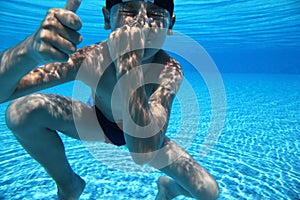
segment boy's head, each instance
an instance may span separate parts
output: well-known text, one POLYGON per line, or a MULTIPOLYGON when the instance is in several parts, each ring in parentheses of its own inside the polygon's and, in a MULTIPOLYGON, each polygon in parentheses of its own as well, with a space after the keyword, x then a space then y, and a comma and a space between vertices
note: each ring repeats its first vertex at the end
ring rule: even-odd
MULTIPOLYGON (((169 12, 171 17, 172 17, 174 9, 174 4, 173 0, 149 0, 145 2, 150 2, 160 7, 165 9, 169 12)), ((110 10, 113 6, 120 3, 126 2, 129 0, 106 0, 106 8, 110 10)))
POLYGON ((136 19, 142 15, 137 13, 141 13, 142 7, 145 9, 145 14, 144 19, 147 18, 147 22, 150 26, 152 25, 156 26, 160 28, 164 28, 168 29, 168 34, 172 34, 172 29, 177 17, 173 14, 174 8, 174 4, 173 0, 106 0, 106 5, 102 10, 104 15, 105 21, 105 29, 111 29, 113 30, 119 26, 125 25, 119 22, 115 19, 128 17, 129 18, 132 17, 132 19, 136 19))
MULTIPOLYGON (((146 28, 147 32, 144 45, 144 52, 143 59, 147 59, 153 57, 158 51, 162 46, 166 38, 166 34, 172 34, 172 29, 175 22, 175 15, 173 15, 173 11, 174 7, 173 0, 149 0, 151 1, 143 0, 106 0, 106 7, 103 7, 103 12, 105 20, 105 29, 110 29, 113 31, 126 25, 129 26, 135 26, 142 28, 146 28)), ((138 43, 140 41, 134 41, 138 43)))

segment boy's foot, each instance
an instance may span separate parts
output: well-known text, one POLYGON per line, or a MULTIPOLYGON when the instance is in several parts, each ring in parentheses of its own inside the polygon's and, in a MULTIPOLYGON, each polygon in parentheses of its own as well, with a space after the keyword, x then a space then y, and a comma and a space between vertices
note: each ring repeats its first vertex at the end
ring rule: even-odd
POLYGON ((69 184, 71 185, 63 190, 60 188, 58 188, 58 193, 57 191, 58 199, 61 200, 75 200, 79 199, 79 198, 82 193, 84 189, 86 184, 84 180, 76 174, 75 173, 73 184, 69 184))
POLYGON ((157 183, 158 185, 158 193, 155 200, 170 200, 174 198, 178 195, 176 191, 174 191, 174 189, 176 190, 176 183, 168 177, 162 176, 158 179, 157 183))

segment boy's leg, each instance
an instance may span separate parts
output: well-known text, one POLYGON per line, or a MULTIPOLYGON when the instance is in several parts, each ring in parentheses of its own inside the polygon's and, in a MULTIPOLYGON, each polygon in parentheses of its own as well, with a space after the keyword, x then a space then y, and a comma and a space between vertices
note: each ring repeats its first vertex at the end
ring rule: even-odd
POLYGON ((85 187, 85 183, 79 176, 74 173, 69 164, 65 154, 64 146, 59 136, 56 131, 59 131, 73 138, 80 139, 77 129, 79 127, 81 132, 86 131, 79 134, 87 137, 82 139, 92 139, 104 140, 102 129, 98 126, 97 133, 94 132, 95 123, 98 124, 93 109, 86 105, 78 101, 73 101, 69 98, 50 94, 33 94, 16 100, 9 105, 6 114, 6 120, 8 128, 12 131, 19 142, 32 157, 41 164, 55 181, 58 188, 58 194, 60 199, 77 199, 80 195, 85 187), (74 116, 76 116, 76 122, 78 122, 75 127, 74 116))
POLYGON ((170 178, 165 176, 160 176, 157 182, 158 186, 158 193, 155 199, 156 200, 169 200, 181 195, 188 197, 192 197, 190 193, 179 185, 178 183, 170 178))
POLYGON ((165 167, 158 169, 173 178, 175 180, 172 180, 166 177, 161 177, 158 181, 159 192, 156 198, 158 200, 162 200, 175 198, 177 196, 182 195, 195 198, 196 199, 217 199, 219 193, 219 189, 217 183, 207 171, 199 164, 185 151, 177 144, 166 137, 165 141, 164 146, 159 152, 154 160, 149 164, 156 168, 161 165, 161 162, 166 160, 170 163, 165 167))

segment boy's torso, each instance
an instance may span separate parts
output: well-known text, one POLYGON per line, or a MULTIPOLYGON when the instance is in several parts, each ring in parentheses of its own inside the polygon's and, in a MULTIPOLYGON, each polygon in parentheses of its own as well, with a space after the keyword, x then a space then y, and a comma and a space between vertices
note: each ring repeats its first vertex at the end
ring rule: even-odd
MULTIPOLYGON (((111 61, 111 57, 103 60, 103 66, 108 65, 108 66, 105 70, 97 69, 101 66, 87 66, 94 68, 96 74, 101 70, 101 78, 100 78, 95 91, 95 104, 102 112, 108 120, 118 123, 122 122, 122 111, 123 101, 119 92, 118 88, 116 88, 117 80, 115 66, 111 61), (114 105, 112 105, 112 95, 114 91, 115 98, 114 101, 114 105), (113 114, 114 111, 114 116, 113 114)), ((148 99, 157 87, 157 84, 145 84, 145 88, 148 99)), ((151 73, 151 65, 144 65, 143 68, 144 76, 147 76, 148 73, 151 73)), ((96 52, 98 53, 102 53, 102 56, 108 56, 107 52, 108 50, 105 43, 101 49, 102 52, 96 52)), ((156 83, 158 79, 158 77, 151 75, 151 82, 156 83)), ((159 51, 158 54, 160 54, 164 51, 159 51)), ((155 58, 160 57, 156 55, 155 58)), ((154 60, 153 62, 158 62, 154 60)), ((96 57, 100 55, 98 54, 96 57)), ((101 45, 103 44, 98 44, 101 45)))

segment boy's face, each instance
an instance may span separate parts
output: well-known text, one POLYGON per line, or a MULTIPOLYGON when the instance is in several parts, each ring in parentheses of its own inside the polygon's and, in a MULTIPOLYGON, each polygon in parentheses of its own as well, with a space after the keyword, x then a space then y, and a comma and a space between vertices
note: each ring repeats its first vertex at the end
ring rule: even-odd
MULTIPOLYGON (((168 11, 154 4, 149 2, 139 1, 127 1, 129 2, 120 3, 113 6, 110 11, 106 20, 107 22, 109 19, 109 25, 112 31, 125 25, 131 26, 134 24, 138 24, 138 26, 142 28, 149 27, 150 29, 145 42, 145 48, 149 48, 153 47, 156 49, 160 48, 164 42, 169 28, 171 19, 170 15, 168 11)), ((151 51, 150 49, 146 51, 151 51)))
POLYGON ((111 29, 114 30, 117 28, 121 27, 124 25, 129 25, 134 21, 140 22, 139 23, 143 22, 145 23, 140 25, 148 25, 152 28, 158 28, 163 29, 161 28, 167 29, 170 22, 170 16, 168 11, 154 4, 149 2, 137 1, 127 1, 129 2, 120 3, 116 5, 111 8, 110 17, 111 29))

